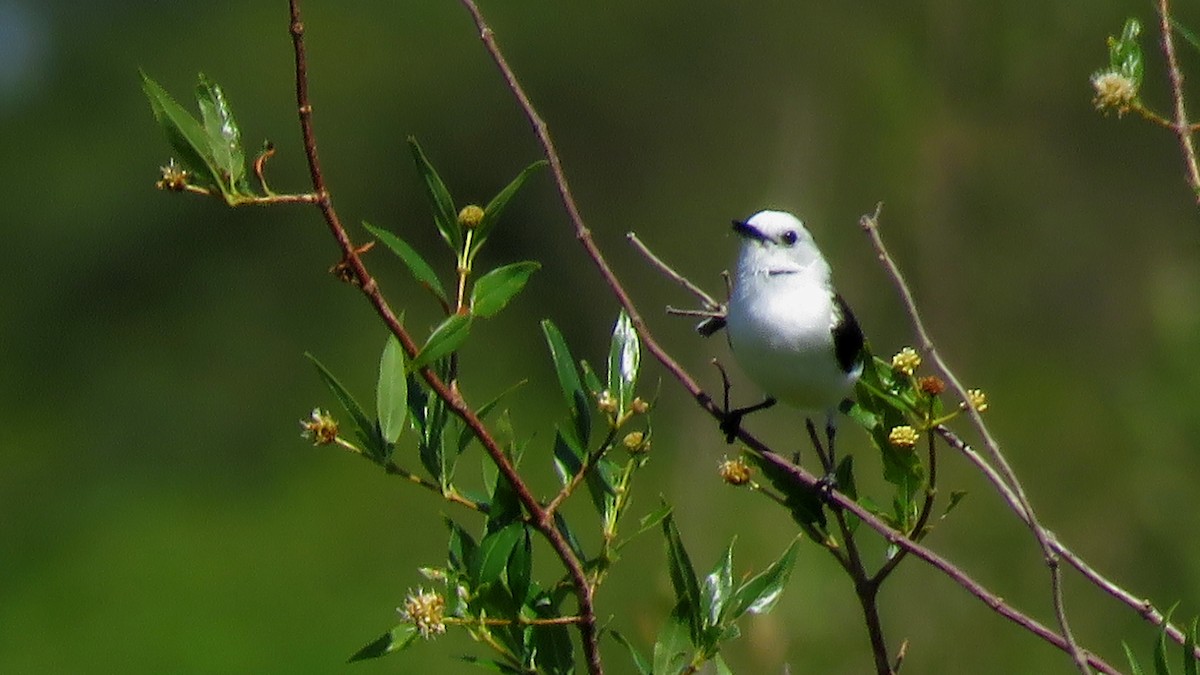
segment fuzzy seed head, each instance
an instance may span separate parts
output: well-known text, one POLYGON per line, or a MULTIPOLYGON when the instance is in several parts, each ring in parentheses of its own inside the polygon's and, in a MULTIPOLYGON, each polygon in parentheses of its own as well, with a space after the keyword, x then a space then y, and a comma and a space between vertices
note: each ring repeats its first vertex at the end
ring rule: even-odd
POLYGON ((752 469, 741 456, 733 459, 726 458, 719 466, 719 474, 724 481, 729 484, 735 486, 739 486, 747 484, 750 480, 752 475, 752 469))
POLYGON ((424 639, 428 639, 432 636, 445 633, 446 629, 444 621, 445 601, 441 595, 433 591, 425 591, 419 588, 415 593, 410 591, 403 608, 399 610, 403 618, 416 626, 424 639))
POLYGON ((482 221, 485 214, 484 209, 476 205, 469 205, 460 210, 458 217, 458 221, 461 227, 467 230, 475 229, 482 221))
POLYGON ((328 411, 322 411, 318 408, 314 408, 309 418, 300 420, 302 431, 301 437, 312 440, 313 445, 329 445, 336 441, 338 434, 338 424, 331 416, 328 411))
POLYGON ((1095 91, 1094 104, 1098 110, 1115 109, 1119 117, 1129 111, 1138 95, 1138 86, 1132 79, 1120 73, 1111 70, 1098 72, 1090 78, 1095 91))

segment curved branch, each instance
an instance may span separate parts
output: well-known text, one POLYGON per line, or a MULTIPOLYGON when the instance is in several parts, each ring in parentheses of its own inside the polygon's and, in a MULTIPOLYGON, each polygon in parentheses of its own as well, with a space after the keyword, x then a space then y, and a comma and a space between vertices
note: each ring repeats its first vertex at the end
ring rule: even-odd
MULTIPOLYGON (((724 411, 683 367, 655 340, 630 297, 596 245, 578 209, 547 126, 531 102, 496 42, 493 33, 474 0, 460 0, 475 22, 480 38, 531 125, 551 168, 555 183, 577 237, 589 258, 597 268, 603 281, 629 316, 647 350, 714 419, 723 419, 724 411)), ((1120 673, 1098 657, 1082 650, 1069 637, 1065 638, 1011 607, 951 563, 890 527, 842 493, 831 490, 827 499, 838 506, 853 513, 888 541, 933 566, 1004 617, 1075 657, 1105 673, 1120 673)), ((822 487, 819 479, 780 457, 747 431, 741 429, 736 436, 750 448, 787 473, 797 483, 815 491, 822 487)))
MULTIPOLYGON (((431 368, 425 367, 419 372, 432 391, 470 428, 500 472, 510 484, 538 532, 548 541, 570 576, 579 607, 580 620, 578 624, 584 651, 588 658, 590 672, 594 675, 602 673, 599 657, 598 638, 592 589, 581 563, 556 525, 552 514, 544 509, 521 478, 498 442, 458 391, 440 379, 431 368)), ((416 355, 419 348, 382 295, 375 280, 366 268, 333 206, 321 169, 312 121, 313 108, 309 97, 304 29, 298 0, 289 0, 291 34, 294 48, 297 108, 310 175, 319 208, 343 255, 341 266, 370 302, 377 314, 401 343, 410 358, 416 355)))
POLYGON ((1194 198, 1200 203, 1200 168, 1198 168, 1196 153, 1193 141, 1193 134, 1195 130, 1188 120, 1184 99, 1183 84, 1184 77, 1177 60, 1172 33, 1169 0, 1158 0, 1158 11, 1160 18, 1161 46, 1167 63, 1171 88, 1174 101, 1174 119, 1171 127, 1179 141, 1187 171, 1188 183, 1192 190, 1194 198))
MULTIPOLYGON (((1021 508, 1018 514, 1034 534, 1050 574, 1051 592, 1056 618, 1071 655, 1079 671, 1085 675, 1090 672, 1082 651, 1074 639, 1066 612, 1058 556, 1050 543, 1051 536, 1046 528, 1039 522, 1018 478, 1001 451, 999 445, 973 405, 966 405, 966 412, 983 441, 984 446, 1021 508)), ((859 225, 868 235, 880 261, 890 276, 901 297, 919 341, 921 350, 928 354, 944 377, 963 402, 971 400, 966 389, 945 363, 926 329, 917 309, 912 293, 898 267, 884 246, 878 228, 878 217, 883 204, 879 204, 873 215, 863 215, 859 225)))

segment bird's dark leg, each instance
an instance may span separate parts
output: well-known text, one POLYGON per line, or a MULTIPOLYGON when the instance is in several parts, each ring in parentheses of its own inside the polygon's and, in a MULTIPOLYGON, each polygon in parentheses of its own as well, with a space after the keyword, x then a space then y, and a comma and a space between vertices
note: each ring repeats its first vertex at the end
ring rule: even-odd
POLYGON ((776 402, 775 398, 768 397, 763 401, 757 404, 741 408, 730 409, 729 394, 731 387, 726 371, 717 360, 713 359, 712 363, 720 372, 723 384, 723 411, 719 429, 725 434, 726 442, 731 444, 740 430, 742 419, 745 415, 774 406, 776 402))
POLYGON ((727 399, 723 418, 720 423, 720 430, 725 433, 727 443, 732 443, 734 439, 740 430, 741 422, 742 418, 748 414, 772 407, 777 401, 773 398, 768 397, 760 403, 746 407, 729 410, 727 399))
POLYGON ((823 447, 816 428, 811 418, 806 418, 806 428, 812 443, 821 463, 824 474, 819 481, 819 489, 825 493, 836 486, 835 466, 833 444, 835 430, 831 420, 827 420, 826 429, 826 443, 823 447))

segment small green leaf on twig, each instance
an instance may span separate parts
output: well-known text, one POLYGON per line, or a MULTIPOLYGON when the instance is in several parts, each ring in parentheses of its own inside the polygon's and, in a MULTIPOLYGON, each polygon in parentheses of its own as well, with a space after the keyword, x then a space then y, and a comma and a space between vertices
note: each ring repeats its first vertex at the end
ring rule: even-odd
POLYGON ((589 441, 591 421, 591 404, 590 399, 582 384, 572 355, 561 333, 553 322, 548 319, 541 322, 544 335, 551 354, 560 386, 573 422, 573 429, 578 445, 585 446, 589 441))
POLYGON ((622 309, 613 330, 608 361, 608 391, 617 401, 618 411, 622 413, 627 410, 634 397, 634 393, 640 367, 640 342, 629 315, 622 309))
POLYGON ((381 356, 376 391, 376 403, 380 429, 384 439, 390 443, 395 443, 404 429, 408 410, 407 377, 404 361, 404 351, 398 339, 390 334, 381 356))
POLYGON ((399 237, 390 231, 376 227, 364 221, 363 224, 366 229, 400 258, 416 281, 433 293, 444 305, 448 305, 447 295, 434 270, 415 249, 411 247, 399 237))
POLYGON ((220 174, 212 157, 207 135, 204 129, 194 116, 177 103, 157 82, 142 71, 143 90, 149 101, 156 120, 163 129, 172 148, 185 168, 193 174, 193 182, 203 187, 216 188, 226 194, 227 190, 220 178, 220 174))
POLYGON ((484 243, 498 222, 500 216, 504 209, 530 176, 548 163, 544 160, 539 160, 529 165, 491 200, 484 209, 484 215, 475 232, 472 249, 469 260, 473 259, 475 254, 484 243))
POLYGON ((425 185, 436 225, 440 234, 456 255, 460 252, 462 245, 462 236, 457 220, 457 214, 449 191, 414 137, 410 137, 408 141, 415 163, 425 185))
POLYGON ((541 267, 538 262, 524 261, 500 267, 492 270, 478 279, 472 288, 471 301, 471 313, 475 316, 484 318, 493 316, 505 307, 511 299, 523 289, 531 275, 541 267))
POLYGON ((248 191, 245 181, 246 169, 244 152, 242 147, 240 130, 229 105, 220 86, 201 73, 196 90, 196 96, 209 146, 209 154, 222 174, 222 179, 227 182, 232 193, 243 193, 248 191))
POLYGON ((372 642, 366 645, 349 658, 347 662, 353 662, 382 657, 405 649, 411 645, 419 634, 417 627, 409 622, 398 625, 372 642))
POLYGON ((651 665, 646 659, 624 635, 615 629, 610 629, 608 632, 618 643, 624 646, 630 655, 636 670, 639 675, 652 675, 651 665))
POLYGON ((410 370, 418 370, 454 352, 461 346, 468 336, 471 323, 471 316, 463 314, 453 314, 445 319, 433 332, 414 358, 410 366, 410 370))
POLYGON ((676 607, 687 624, 692 644, 696 644, 699 639, 699 632, 702 625, 700 592, 694 569, 682 541, 680 534, 672 516, 668 515, 664 519, 662 524, 667 546, 668 570, 677 601, 676 607))

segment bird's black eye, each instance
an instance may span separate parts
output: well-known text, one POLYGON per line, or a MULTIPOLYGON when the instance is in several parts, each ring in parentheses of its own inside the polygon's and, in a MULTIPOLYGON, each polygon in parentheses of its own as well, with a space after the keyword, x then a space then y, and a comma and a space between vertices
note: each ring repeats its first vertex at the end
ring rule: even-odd
POLYGON ((796 232, 792 230, 788 230, 781 235, 781 239, 782 243, 789 247, 794 245, 798 240, 798 236, 796 232))

